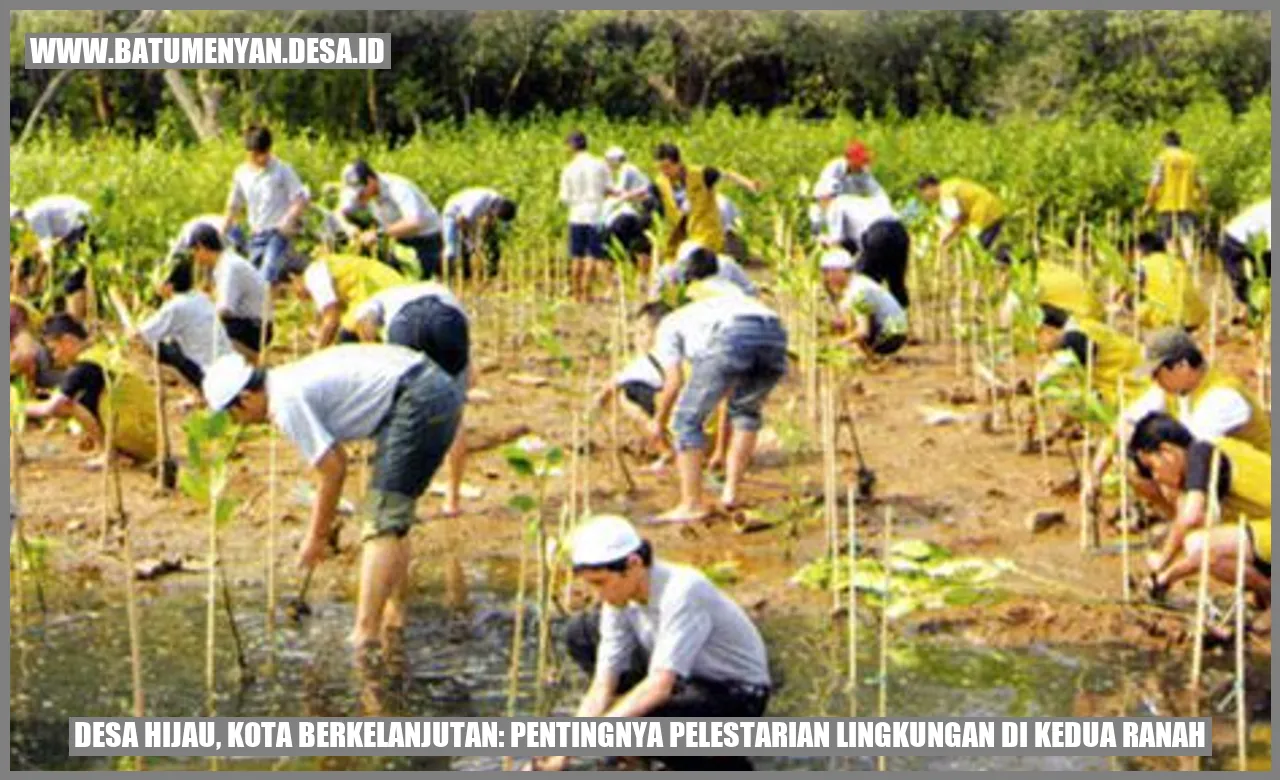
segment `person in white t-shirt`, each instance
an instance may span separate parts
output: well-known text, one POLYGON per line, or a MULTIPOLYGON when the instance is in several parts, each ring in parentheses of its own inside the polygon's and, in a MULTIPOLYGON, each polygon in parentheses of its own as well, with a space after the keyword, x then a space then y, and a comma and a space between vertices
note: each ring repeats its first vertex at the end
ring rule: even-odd
POLYGON ((308 207, 309 193, 292 167, 272 154, 272 137, 268 128, 256 126, 248 128, 244 137, 246 160, 235 170, 226 208, 224 230, 230 231, 242 215, 246 216, 249 229, 249 259, 269 283, 276 283, 288 259, 291 237, 296 232, 299 219, 308 207))
POLYGON ((486 271, 490 277, 497 275, 500 262, 502 233, 504 228, 516 219, 517 204, 491 188, 471 187, 456 193, 446 201, 442 214, 446 260, 452 275, 460 264, 463 277, 469 279, 472 273, 471 258, 476 251, 483 249, 486 261, 486 271))
POLYGON ((236 354, 217 360, 205 375, 203 391, 211 410, 227 410, 238 424, 273 422, 295 445, 318 476, 319 485, 298 561, 300 569, 312 569, 326 557, 336 512, 347 473, 346 442, 373 439, 376 443, 362 524, 362 555, 355 624, 348 641, 358 650, 381 641, 385 649, 404 626, 411 549, 407 533, 416 522, 415 505, 446 456, 459 425, 464 396, 457 382, 427 357, 404 347, 378 344, 337 346, 317 352, 299 361, 270 369, 254 368, 236 354))
MULTIPOLYGON (((837 194, 849 195, 881 201, 886 208, 890 208, 890 198, 871 172, 872 153, 866 144, 853 138, 847 143, 844 156, 830 160, 823 168, 814 184, 813 192, 815 199, 820 191, 834 188, 837 194)), ((821 207, 815 203, 809 214, 815 235, 821 232, 824 220, 821 207)))
POLYGON ((174 260, 189 249, 191 236, 196 228, 203 223, 212 226, 223 240, 224 244, 235 248, 237 252, 243 252, 243 234, 238 226, 234 226, 228 235, 226 228, 225 214, 208 213, 191 218, 182 225, 175 238, 170 245, 169 259, 174 260))
MULTIPOLYGON (((355 309, 355 333, 364 342, 384 342, 415 350, 430 358, 457 382, 464 395, 471 386, 474 373, 470 371, 469 320, 461 304, 448 288, 438 282, 425 282, 389 288, 373 295, 355 309)), ((465 436, 461 421, 446 461, 446 488, 443 515, 456 518, 461 512, 461 487, 466 455, 465 436)))
POLYGON ((825 247, 841 247, 857 258, 856 271, 884 285, 905 309, 911 304, 906 284, 906 275, 910 249, 909 234, 897 214, 887 200, 840 194, 829 182, 817 191, 817 199, 824 216, 825 230, 819 241, 825 247))
MULTIPOLYGON (((648 427, 656 412, 656 400, 664 384, 664 371, 652 353, 656 328, 671 309, 659 301, 652 301, 642 306, 632 325, 633 350, 636 356, 604 384, 595 397, 595 408, 602 408, 611 401, 618 403, 621 410, 632 421, 648 427)), ((647 469, 652 472, 661 472, 670 460, 670 450, 660 445, 658 458, 647 469)))
POLYGON ((571 259, 571 294, 576 301, 583 302, 590 300, 597 277, 604 274, 606 256, 600 230, 604 202, 612 190, 611 173, 605 162, 587 151, 588 143, 586 135, 581 130, 569 133, 565 143, 572 159, 562 172, 559 185, 559 200, 568 207, 569 237, 569 255, 571 259))
POLYGON ((753 297, 758 296, 758 289, 749 276, 733 258, 723 254, 719 255, 695 241, 689 240, 681 243, 678 249, 676 260, 659 268, 655 276, 650 295, 653 299, 661 298, 669 288, 687 285, 692 281, 689 277, 688 270, 694 257, 700 255, 708 255, 711 259, 703 259, 704 263, 715 264, 714 278, 734 286, 744 294, 753 297))
POLYGON ((740 264, 745 264, 748 260, 748 248, 742 233, 743 225, 741 212, 734 201, 722 193, 716 192, 716 198, 724 234, 724 253, 740 264))
POLYGON ((38 241, 39 268, 30 284, 37 289, 47 283, 60 284, 65 297, 66 311, 83 323, 87 314, 87 295, 88 265, 83 254, 94 255, 98 249, 91 228, 93 217, 91 207, 81 199, 67 195, 51 195, 39 199, 17 212, 16 216, 27 225, 38 241))
POLYGON ((362 209, 368 209, 378 224, 377 229, 361 232, 356 238, 358 244, 378 250, 379 239, 384 236, 412 250, 418 260, 422 280, 431 279, 441 275, 441 262, 444 246, 441 217, 426 194, 409 179, 395 174, 377 172, 362 158, 347 166, 343 173, 345 192, 341 210, 348 219, 362 209))
POLYGON ((1271 218, 1271 197, 1250 206, 1225 226, 1223 241, 1219 249, 1219 255, 1223 262, 1224 269, 1232 280, 1233 289, 1238 300, 1252 310, 1256 307, 1250 299, 1251 280, 1260 273, 1270 280, 1271 218), (1261 265, 1255 255, 1265 238, 1265 248, 1261 250, 1261 265))
POLYGON ((157 354, 161 363, 172 367, 193 387, 199 390, 205 372, 215 360, 234 351, 213 303, 205 294, 193 290, 193 269, 190 261, 183 261, 176 264, 158 291, 164 302, 158 311, 138 326, 135 335, 157 354))
POLYGON ((197 265, 212 272, 214 289, 214 305, 234 348, 248 359, 256 361, 263 346, 271 343, 273 337, 271 295, 267 282, 247 260, 228 247, 212 225, 200 224, 193 229, 187 244, 192 257, 197 265))
POLYGON ((832 322, 834 330, 843 333, 869 357, 881 357, 895 354, 906 344, 908 332, 908 322, 906 313, 896 299, 886 290, 869 277, 855 271, 854 259, 845 249, 838 248, 826 251, 821 260, 821 270, 826 288, 836 306, 836 314, 832 322))
MULTIPOLYGON (((761 407, 787 371, 787 334, 776 313, 754 298, 734 293, 708 297, 686 305, 666 317, 659 325, 653 354, 664 370, 664 386, 658 400, 652 432, 653 441, 665 441, 668 421, 673 421, 681 493, 679 505, 656 520, 660 522, 695 522, 709 514, 702 500, 703 455, 706 446, 705 423, 722 399, 727 398, 732 434, 726 461, 726 478, 720 501, 729 510, 737 506, 739 486, 751 459, 762 422, 761 407), (691 366, 687 384, 681 366, 686 360, 691 366)), ((693 255, 686 275, 691 282, 713 277, 717 271, 714 254, 707 252, 693 255)))

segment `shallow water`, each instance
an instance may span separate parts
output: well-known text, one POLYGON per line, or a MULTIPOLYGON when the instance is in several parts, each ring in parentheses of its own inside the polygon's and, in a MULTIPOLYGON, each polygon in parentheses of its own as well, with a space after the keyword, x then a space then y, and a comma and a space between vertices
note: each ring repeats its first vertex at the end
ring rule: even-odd
MULTIPOLYGON (((260 586, 238 587, 237 621, 246 645, 251 674, 241 677, 224 615, 218 612, 218 716, 492 716, 505 714, 512 621, 507 563, 492 561, 467 569, 464 588, 441 572, 424 584, 407 631, 403 658, 355 668, 342 642, 351 620, 351 604, 311 600, 315 614, 297 625, 282 621, 273 673, 268 664, 260 586)), ((961 647, 935 639, 897 638, 891 645, 887 713, 900 716, 958 715, 987 716, 1110 715, 1121 709, 1132 714, 1159 714, 1161 705, 1152 691, 1179 687, 1186 673, 1159 657, 1118 649, 1029 648, 1011 652, 961 647)), ((106 604, 64 616, 11 622, 11 769, 109 768, 114 759, 66 757, 66 716, 128 716, 131 706, 128 632, 123 608, 106 604)), ((204 713, 205 608, 202 578, 174 578, 142 605, 144 677, 147 712, 156 716, 196 716, 204 713)), ((763 625, 780 685, 769 714, 779 716, 848 716, 851 704, 844 690, 847 652, 818 620, 790 615, 770 617, 763 625)), ((499 758, 374 757, 224 760, 223 767, 238 769, 495 769, 499 758)), ((890 769, 1104 770, 1135 765, 1103 758, 1028 757, 902 758, 889 759, 890 769)), ((865 626, 859 658, 858 714, 876 715, 878 670, 875 626, 865 626)), ((547 687, 556 713, 569 714, 584 680, 576 670, 567 670, 560 685, 547 687)), ((520 712, 532 712, 534 620, 527 620, 520 712)), ((758 768, 828 768, 827 758, 761 758, 758 768)), ((1269 763, 1269 724, 1256 724, 1250 764, 1269 763)), ((147 768, 201 768, 206 759, 151 759, 147 768)), ((839 768, 874 768, 874 757, 841 762, 839 768)))

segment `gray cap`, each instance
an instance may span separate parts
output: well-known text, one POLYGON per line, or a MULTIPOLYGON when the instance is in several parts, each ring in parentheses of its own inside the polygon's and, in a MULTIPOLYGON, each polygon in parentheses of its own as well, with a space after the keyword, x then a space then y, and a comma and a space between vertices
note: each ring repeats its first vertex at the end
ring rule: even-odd
POLYGON ((1147 339, 1144 350, 1144 362, 1135 373, 1144 378, 1150 378, 1160 367, 1195 358, 1203 360, 1203 354, 1193 339, 1183 328, 1167 328, 1155 332, 1147 339))

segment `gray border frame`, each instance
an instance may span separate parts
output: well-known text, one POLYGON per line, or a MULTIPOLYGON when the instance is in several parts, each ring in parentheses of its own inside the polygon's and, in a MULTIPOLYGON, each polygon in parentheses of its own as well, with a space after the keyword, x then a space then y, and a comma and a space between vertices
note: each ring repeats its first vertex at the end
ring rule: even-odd
MULTIPOLYGON (((905 10, 1019 10, 1022 6, 1009 2, 997 2, 986 4, 964 4, 915 0, 871 4, 865 9, 851 9, 843 6, 836 10, 900 9, 905 10)), ((519 3, 507 4, 488 0, 470 3, 471 9, 484 10, 513 8, 517 10, 529 10, 540 9, 540 5, 519 3)), ((299 3, 267 2, 246 3, 242 1, 238 7, 233 2, 231 10, 275 10, 296 8, 299 3)), ((436 9, 432 3, 415 2, 378 4, 378 10, 450 10, 445 8, 436 9)), ((1269 11, 1275 6, 1271 2, 1241 2, 1232 4, 1231 8, 1269 11)), ((318 10, 341 9, 343 4, 334 0, 311 0, 307 5, 318 10)), ((1112 6, 1106 3, 1077 1, 1064 4, 1073 9, 1107 9, 1112 6)), ((1272 65, 1272 98, 1274 103, 1277 67, 1276 62, 1277 45, 1274 30, 1271 47, 1272 65)), ((102 4, 63 3, 59 8, 73 10, 89 10, 100 8, 102 4)), ((10 713, 6 707, 5 727, 2 739, 7 756, 10 744, 10 713)), ((10 32, 11 18, 8 12, 18 7, 5 0, 0 0, 5 11, 4 26, 6 33, 10 32)), ((4 585, 5 611, 9 614, 10 583, 6 577, 4 585)), ((103 771, 87 771, 83 777, 112 777, 114 773, 103 771)), ((178 2, 177 8, 206 8, 209 6, 193 2, 178 2)), ((7 72, 3 82, 3 97, 7 100, 11 90, 7 72)), ((1141 9, 1155 9, 1164 7, 1157 3, 1143 2, 1136 5, 1141 9)), ((4 691, 7 700, 10 691, 10 681, 7 672, 4 679, 4 691)), ((787 771, 768 774, 801 777, 804 773, 787 771)), ((10 644, 6 643, 2 653, 7 666, 10 653, 10 644)), ((7 146, 12 142, 7 122, 3 131, 7 146)), ((40 774, 36 772, 16 772, 16 777, 34 777, 40 774)), ((1274 180, 1276 147, 1273 127, 1272 147, 1274 180)), ((944 776, 945 772, 922 772, 911 775, 944 776)), ((698 773, 676 772, 669 775, 696 777, 698 773)), ((481 772, 478 776, 504 776, 499 772, 481 772)), ((120 9, 138 9, 139 5, 116 5, 120 9)), ((300 774, 322 777, 329 773, 304 772, 300 774)), ((9 162, 7 156, 4 165, 5 176, 9 179, 9 162)), ((4 630, 11 643, 10 624, 7 620, 4 630)), ((1086 772, 1081 774, 1105 777, 1107 773, 1086 772)), ((1277 671, 1273 665, 1272 674, 1273 688, 1277 678, 1277 671)), ((180 772, 161 772, 155 774, 181 776, 180 772)), ((995 772, 995 776, 1011 776, 1013 772, 995 772)), ((267 772, 250 772, 245 774, 269 776, 267 772)), ((374 773, 355 772, 353 776, 370 775, 374 773)), ((1174 776, 1174 773, 1159 772, 1155 775, 1174 776)), ((1276 334, 1276 326, 1273 321, 1272 339, 1276 334)), ((1272 639, 1274 643, 1276 628, 1272 626, 1272 639)), ((9 282, 6 275, 4 286, 7 292, 9 282)), ((565 10, 581 10, 570 6, 565 10)), ((1274 754, 1274 737, 1271 747, 1274 754)))

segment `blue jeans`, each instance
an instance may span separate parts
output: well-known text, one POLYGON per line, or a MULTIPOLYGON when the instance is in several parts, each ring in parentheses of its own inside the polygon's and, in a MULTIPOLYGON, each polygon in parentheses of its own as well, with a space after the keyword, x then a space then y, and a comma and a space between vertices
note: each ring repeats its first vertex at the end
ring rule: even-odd
POLYGON ((278 230, 271 229, 254 233, 249 240, 249 259, 256 268, 260 269, 268 283, 275 284, 279 279, 288 258, 290 247, 288 238, 278 230))
POLYGON ((719 330, 713 337, 707 352, 693 360, 689 380, 677 404, 673 421, 677 451, 705 449, 704 424, 722 398, 729 396, 729 418, 735 430, 757 432, 762 424, 761 408, 769 395, 787 372, 787 335, 779 320, 773 317, 741 316, 719 330))

